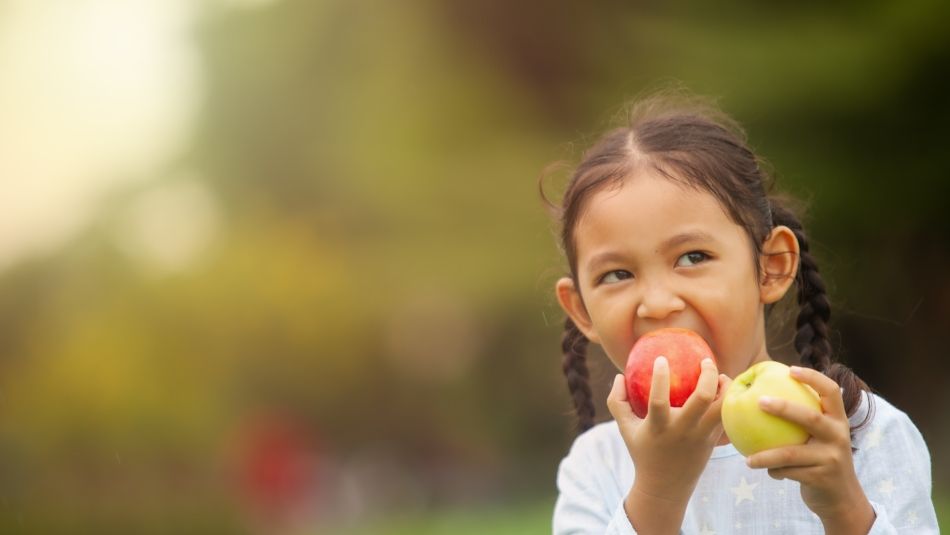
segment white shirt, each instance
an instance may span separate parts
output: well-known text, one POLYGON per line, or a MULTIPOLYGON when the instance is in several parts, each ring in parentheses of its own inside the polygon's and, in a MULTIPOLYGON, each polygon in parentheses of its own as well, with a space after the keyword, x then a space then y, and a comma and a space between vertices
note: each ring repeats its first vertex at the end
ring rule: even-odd
MULTIPOLYGON (((875 394, 873 419, 855 435, 854 464, 859 481, 876 514, 870 534, 939 534, 931 493, 930 457, 923 438, 908 416, 875 394)), ((773 480, 764 469, 750 469, 745 463, 745 458, 730 444, 715 447, 688 503, 680 533, 708 535, 741 534, 822 534, 824 529, 818 517, 808 509, 801 498, 799 483, 791 480, 773 480)), ((631 535, 636 533, 624 511, 623 502, 634 481, 634 466, 614 420, 597 425, 578 437, 561 463, 557 476, 558 495, 553 518, 553 534, 558 535, 600 534, 631 535)), ((864 419, 868 404, 866 396, 851 420, 853 426, 864 419)))

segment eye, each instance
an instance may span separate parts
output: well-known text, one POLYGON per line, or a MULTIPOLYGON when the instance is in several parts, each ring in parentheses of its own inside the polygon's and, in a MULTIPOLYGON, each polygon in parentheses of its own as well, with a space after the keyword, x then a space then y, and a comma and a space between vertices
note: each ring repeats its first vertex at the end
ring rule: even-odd
POLYGON ((610 284, 620 282, 620 281, 632 278, 633 276, 629 271, 623 270, 613 270, 606 273, 599 278, 599 283, 604 284, 610 284))
POLYGON ((701 263, 709 259, 709 255, 700 251, 692 251, 680 256, 677 260, 676 267, 691 267, 701 263))

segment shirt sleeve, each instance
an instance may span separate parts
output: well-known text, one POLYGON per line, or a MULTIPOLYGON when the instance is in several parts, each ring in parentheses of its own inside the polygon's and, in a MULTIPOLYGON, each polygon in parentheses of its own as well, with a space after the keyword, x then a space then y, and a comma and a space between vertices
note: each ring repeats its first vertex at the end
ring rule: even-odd
POLYGON ((856 438, 855 464, 862 487, 876 514, 876 518, 868 535, 888 535, 902 533, 924 534, 939 534, 935 510, 931 497, 931 465, 929 452, 921 434, 908 416, 878 397, 875 401, 874 416, 869 425, 856 438))
POLYGON ((599 473, 606 469, 595 465, 590 460, 592 445, 582 434, 575 443, 570 452, 560 464, 557 476, 558 497, 555 506, 553 517, 553 535, 637 535, 625 513, 622 497, 610 496, 602 479, 607 475, 599 473))

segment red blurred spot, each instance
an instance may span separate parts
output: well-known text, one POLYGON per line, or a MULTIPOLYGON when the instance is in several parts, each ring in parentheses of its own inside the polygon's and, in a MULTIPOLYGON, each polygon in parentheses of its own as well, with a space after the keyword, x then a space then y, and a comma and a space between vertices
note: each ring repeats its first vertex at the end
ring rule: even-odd
POLYGON ((317 492, 316 483, 319 457, 316 442, 313 437, 300 422, 284 414, 270 414, 253 417, 245 424, 240 434, 239 456, 241 487, 250 507, 264 516, 282 518, 293 515, 303 508, 312 507, 317 492))

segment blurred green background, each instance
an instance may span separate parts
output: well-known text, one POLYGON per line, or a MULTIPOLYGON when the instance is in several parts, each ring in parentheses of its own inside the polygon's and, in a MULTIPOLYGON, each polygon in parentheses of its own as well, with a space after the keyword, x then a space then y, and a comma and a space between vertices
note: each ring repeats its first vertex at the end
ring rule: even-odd
MULTIPOLYGON (((639 92, 674 80, 713 98, 747 127, 753 147, 774 165, 780 186, 810 203, 806 224, 832 292, 836 341, 843 360, 916 422, 932 450, 936 501, 944 524, 950 521, 950 380, 949 184, 949 23, 947 2, 678 2, 280 0, 0 0, 0 440, 0 532, 14 533, 549 533, 556 465, 571 443, 573 418, 560 368, 560 316, 551 287, 564 268, 538 190, 538 178, 550 162, 571 161, 639 92)), ((611 374, 601 361, 592 372, 600 398, 611 374)), ((554 192, 566 173, 553 174, 554 192)))

